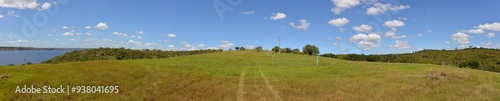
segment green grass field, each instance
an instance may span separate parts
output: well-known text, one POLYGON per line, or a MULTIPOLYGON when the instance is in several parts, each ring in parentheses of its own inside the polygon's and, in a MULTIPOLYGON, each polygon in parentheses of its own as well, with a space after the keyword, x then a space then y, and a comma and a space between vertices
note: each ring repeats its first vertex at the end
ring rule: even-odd
POLYGON ((8 74, 10 78, 0 79, 0 100, 90 100, 218 100, 357 100, 496 100, 500 100, 500 74, 498 73, 446 66, 418 64, 359 62, 320 57, 319 65, 316 67, 316 56, 288 54, 274 56, 274 64, 271 63, 272 54, 268 52, 240 51, 231 51, 187 56, 175 58, 159 59, 125 60, 120 61, 114 60, 79 62, 55 64, 42 64, 23 66, 12 66, 0 67, 0 74, 8 74), (22 94, 14 93, 17 86, 23 85, 48 86, 68 85, 73 86, 83 85, 88 86, 120 86, 120 92, 116 94, 22 94), (447 75, 440 78, 429 77, 435 73, 443 73, 447 75))

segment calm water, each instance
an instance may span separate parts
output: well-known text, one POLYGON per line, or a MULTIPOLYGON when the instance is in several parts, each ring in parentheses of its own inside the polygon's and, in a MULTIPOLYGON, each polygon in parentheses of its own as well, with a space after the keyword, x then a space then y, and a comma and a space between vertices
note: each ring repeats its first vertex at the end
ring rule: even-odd
POLYGON ((64 53, 73 51, 75 49, 70 49, 66 50, 32 50, 12 51, 0 51, 0 66, 4 66, 9 64, 13 64, 17 65, 26 64, 27 62, 31 62, 32 63, 37 64, 50 59, 56 56, 64 54, 64 53))

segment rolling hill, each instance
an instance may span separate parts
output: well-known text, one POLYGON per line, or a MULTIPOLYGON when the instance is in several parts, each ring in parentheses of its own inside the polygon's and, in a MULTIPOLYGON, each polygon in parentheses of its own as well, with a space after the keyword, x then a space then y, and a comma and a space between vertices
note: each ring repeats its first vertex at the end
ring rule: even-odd
POLYGON ((448 66, 425 64, 368 62, 350 61, 323 57, 319 57, 319 65, 316 67, 316 57, 312 56, 293 54, 273 54, 269 52, 239 51, 230 51, 183 56, 177 58, 155 59, 119 60, 102 60, 79 62, 71 62, 52 64, 41 64, 22 66, 8 66, 0 67, 0 74, 10 77, 0 79, 0 100, 241 100, 381 100, 500 100, 500 73, 448 66), (77 93, 65 94, 25 94, 15 93, 16 86, 33 85, 37 87, 46 86, 119 86, 119 93, 105 94, 81 94, 77 93))

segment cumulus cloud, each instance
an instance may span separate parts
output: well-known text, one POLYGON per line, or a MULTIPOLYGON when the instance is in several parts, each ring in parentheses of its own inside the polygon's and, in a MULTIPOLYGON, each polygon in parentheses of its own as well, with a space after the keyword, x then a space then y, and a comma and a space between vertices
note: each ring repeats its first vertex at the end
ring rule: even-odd
POLYGON ((350 22, 349 21, 347 18, 336 18, 338 19, 333 19, 328 22, 329 25, 330 23, 330 25, 339 27, 344 25, 350 22))
POLYGON ((0 19, 4 18, 4 15, 0 14, 0 19))
POLYGON ((90 29, 92 27, 90 26, 85 26, 85 29, 90 29))
POLYGON ((108 29, 108 27, 106 23, 103 23, 101 22, 99 23, 95 26, 93 27, 100 29, 108 29))
POLYGON ((175 38, 176 36, 176 34, 168 34, 167 37, 171 38, 175 38))
POLYGON ((486 36, 490 38, 495 37, 495 33, 491 32, 486 35, 486 36))
POLYGON ((112 34, 120 36, 124 36, 125 37, 129 35, 123 33, 117 32, 113 32, 112 34))
POLYGON ((167 46, 170 48, 176 48, 174 47, 176 46, 172 45, 167 46))
POLYGON ((366 35, 368 34, 364 34, 360 33, 360 34, 355 35, 350 38, 350 42, 356 42, 358 43, 358 47, 363 49, 364 50, 372 50, 372 49, 380 46, 381 39, 380 35, 373 33, 366 35))
POLYGON ((195 46, 199 47, 205 47, 205 45, 203 44, 199 44, 195 46))
POLYGON ((36 1, 38 0, 0 0, 0 7, 10 8, 25 9, 33 9, 37 8, 39 4, 36 1))
POLYGON ((285 13, 278 12, 278 13, 273 14, 270 18, 273 20, 278 20, 283 19, 287 17, 285 13))
POLYGON ((462 45, 468 44, 470 43, 469 41, 469 37, 470 39, 469 35, 461 32, 457 32, 459 33, 456 33, 452 35, 451 36, 452 40, 456 41, 456 43, 462 45))
POLYGON ((372 30, 374 28, 372 26, 363 24, 359 26, 354 26, 353 29, 354 30, 358 32, 368 32, 372 30))
POLYGON ((70 29, 68 28, 70 27, 66 26, 61 27, 64 29, 70 29))
POLYGON ((412 46, 407 42, 398 40, 396 40, 395 43, 395 45, 390 45, 389 47, 397 49, 408 49, 414 47, 412 46))
POLYGON ((299 19, 300 25, 296 25, 296 24, 292 22, 288 23, 294 28, 298 29, 307 30, 307 28, 312 24, 306 21, 308 20, 302 19, 300 21, 299 19))
POLYGON ((219 47, 224 48, 231 48, 235 45, 229 41, 223 40, 219 41, 223 44, 219 45, 219 47))
POLYGON ((46 1, 43 5, 42 3, 41 9, 46 10, 44 9, 49 9, 50 8, 52 4, 47 2, 46 1))
POLYGON ((404 22, 402 22, 398 20, 393 20, 391 21, 386 21, 384 24, 384 26, 386 26, 390 28, 395 28, 405 26, 404 22))
POLYGON ((477 34, 481 34, 485 32, 481 29, 471 29, 469 30, 460 30, 460 32, 466 33, 477 34))
POLYGON ((393 11, 397 11, 410 8, 410 6, 406 5, 392 6, 391 4, 387 4, 377 3, 372 6, 374 7, 371 7, 367 8, 367 13, 365 14, 370 15, 386 14, 385 13, 390 10, 393 11))
POLYGON ((70 32, 66 32, 61 35, 65 36, 73 36, 74 34, 70 32))
POLYGON ((496 31, 500 32, 500 23, 496 22, 490 24, 488 23, 482 25, 476 26, 474 27, 476 28, 485 30, 496 31))
POLYGON ((331 9, 331 11, 338 15, 339 14, 340 14, 346 9, 356 6, 360 4, 360 1, 358 0, 332 0, 332 2, 335 6, 335 7, 331 9))

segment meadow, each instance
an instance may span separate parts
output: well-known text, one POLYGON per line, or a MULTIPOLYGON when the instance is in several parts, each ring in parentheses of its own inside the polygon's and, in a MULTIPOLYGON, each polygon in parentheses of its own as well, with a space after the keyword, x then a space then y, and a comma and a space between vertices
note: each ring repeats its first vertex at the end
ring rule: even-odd
POLYGON ((81 62, 72 62, 53 64, 41 64, 21 66, 6 66, 0 67, 0 74, 5 74, 11 77, 0 79, 0 100, 121 100, 251 100, 496 100, 500 100, 500 73, 448 66, 427 64, 393 63, 350 61, 324 57, 319 57, 319 64, 316 65, 316 56, 293 54, 275 54, 273 59, 272 52, 257 52, 256 51, 232 51, 200 54, 161 59, 111 60, 100 60, 81 62), (81 85, 90 86, 120 86, 120 92, 115 94, 24 94, 14 93, 17 86, 23 85, 48 86, 68 85, 75 86, 81 85))

